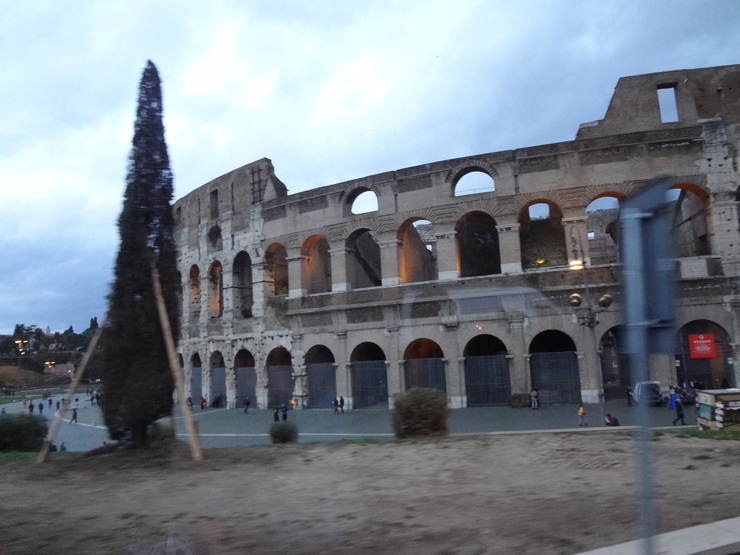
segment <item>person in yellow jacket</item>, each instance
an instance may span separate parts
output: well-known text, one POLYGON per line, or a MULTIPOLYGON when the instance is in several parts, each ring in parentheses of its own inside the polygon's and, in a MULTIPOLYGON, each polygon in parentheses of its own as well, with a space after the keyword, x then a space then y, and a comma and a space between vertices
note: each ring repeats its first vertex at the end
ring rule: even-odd
POLYGON ((583 404, 580 404, 577 412, 578 416, 578 427, 587 426, 586 417, 586 413, 583 404))

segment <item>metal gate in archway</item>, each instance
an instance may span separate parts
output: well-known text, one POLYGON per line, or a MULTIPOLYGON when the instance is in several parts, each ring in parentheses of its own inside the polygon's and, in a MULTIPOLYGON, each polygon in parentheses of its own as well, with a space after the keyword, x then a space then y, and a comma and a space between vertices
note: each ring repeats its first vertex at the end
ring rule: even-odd
POLYGON ((307 408, 331 408, 333 401, 337 396, 336 389, 336 375, 334 363, 313 363, 306 365, 306 369, 308 385, 308 393, 307 408))
POLYGON ((728 362, 731 358, 733 351, 732 347, 726 339, 715 339, 716 356, 711 358, 692 358, 687 336, 681 338, 681 352, 675 355, 677 376, 677 382, 681 385, 694 383, 694 387, 702 387, 708 389, 717 389, 724 386, 735 387, 734 366, 728 362))
POLYGON ((252 408, 256 408, 256 372, 254 367, 235 367, 236 381, 237 401, 236 406, 243 409, 245 397, 249 397, 252 408))
POLYGON ((581 403, 581 389, 577 357, 575 352, 557 352, 533 353, 530 357, 530 366, 532 382, 532 387, 539 390, 539 398, 542 403, 581 403))
POLYGON ((511 396, 511 387, 508 360, 505 355, 491 355, 487 356, 473 356, 464 358, 465 386, 468 407, 479 406, 504 405, 510 404, 511 396))
POLYGON ((268 408, 278 407, 284 404, 288 405, 293 398, 294 389, 293 368, 291 365, 275 365, 273 366, 267 366, 268 386, 268 408))
POLYGON ((417 388, 426 388, 435 389, 446 392, 445 364, 441 358, 419 358, 417 359, 406 359, 404 362, 404 372, 406 389, 417 388))
POLYGON ((211 369, 211 395, 209 401, 212 406, 218 397, 219 401, 218 402, 220 408, 226 408, 226 369, 223 367, 215 367, 211 369))
POLYGON ((386 361, 382 360, 364 361, 352 362, 350 368, 352 391, 353 408, 370 408, 387 409, 389 400, 387 370, 386 361))
POLYGON ((194 405, 198 405, 200 402, 200 398, 203 394, 202 385, 202 367, 192 367, 191 386, 191 397, 194 405))

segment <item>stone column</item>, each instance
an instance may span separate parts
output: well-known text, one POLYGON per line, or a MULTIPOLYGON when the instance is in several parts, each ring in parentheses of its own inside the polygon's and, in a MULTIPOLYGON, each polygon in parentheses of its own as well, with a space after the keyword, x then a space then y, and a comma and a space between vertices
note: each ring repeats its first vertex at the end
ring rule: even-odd
POLYGON ((348 282, 346 258, 349 250, 344 247, 339 247, 337 248, 331 248, 329 252, 331 258, 332 288, 332 292, 339 292, 349 290, 348 282))
POLYGON ((513 223, 511 224, 497 226, 501 267, 501 272, 504 273, 518 274, 522 273, 521 254, 521 248, 519 235, 520 223, 513 223))
POLYGON ((307 295, 307 290, 303 283, 302 276, 302 264, 306 257, 300 254, 296 254, 287 257, 288 267, 289 293, 289 298, 300 298, 307 295))
POLYGON ((507 315, 509 327, 512 337, 511 347, 508 354, 512 394, 525 393, 529 393, 531 389, 531 374, 529 364, 529 355, 527 354, 524 336, 524 328, 528 323, 526 318, 523 313, 517 312, 513 312, 507 315))
POLYGON ((457 257, 456 232, 454 228, 450 229, 441 229, 437 232, 437 228, 451 227, 454 224, 449 224, 449 226, 435 225, 435 236, 437 240, 436 250, 438 278, 441 281, 447 281, 457 279, 459 274, 457 257))
POLYGON ((237 405, 237 400, 236 379, 234 362, 232 356, 229 361, 224 357, 226 389, 226 409, 235 409, 237 405))
POLYGON ((386 287, 400 285, 398 252, 399 250, 399 241, 395 236, 391 239, 379 242, 381 261, 382 286, 386 287))
POLYGON ((587 229, 587 218, 582 216, 575 217, 563 218, 562 222, 564 229, 569 264, 575 260, 581 260, 585 266, 591 266, 587 229))

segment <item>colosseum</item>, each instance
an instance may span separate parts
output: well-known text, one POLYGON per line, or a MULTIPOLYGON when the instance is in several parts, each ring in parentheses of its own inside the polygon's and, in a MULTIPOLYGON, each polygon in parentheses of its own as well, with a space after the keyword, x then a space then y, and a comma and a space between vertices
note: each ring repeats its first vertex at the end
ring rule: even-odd
POLYGON ((619 78, 604 119, 581 124, 573 141, 475 155, 389 171, 291 195, 268 158, 257 160, 204 184, 174 203, 182 292, 182 317, 178 350, 188 395, 224 398, 228 408, 240 407, 248 396, 253 407, 270 408, 289 403, 297 409, 329 408, 337 395, 344 398, 348 409, 389 408, 394 394, 416 386, 444 390, 451 408, 510 404, 537 387, 542 403, 595 403, 622 394, 630 384, 620 293, 619 204, 659 176, 668 177, 676 265, 675 353, 650 355, 649 372, 662 385, 700 381, 709 386, 736 385, 735 353, 740 343, 740 252, 738 148, 740 144, 740 65, 734 65, 619 78), (574 308, 568 300, 576 292, 582 304, 574 308))

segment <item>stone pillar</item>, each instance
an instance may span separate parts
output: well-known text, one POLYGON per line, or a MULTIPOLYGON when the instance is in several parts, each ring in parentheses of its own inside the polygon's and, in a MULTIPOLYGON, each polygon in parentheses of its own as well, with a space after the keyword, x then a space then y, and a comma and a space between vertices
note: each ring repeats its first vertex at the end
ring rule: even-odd
POLYGON ((581 260, 585 266, 591 266, 587 229, 587 217, 578 216, 576 217, 563 218, 562 222, 564 230, 569 263, 575 260, 581 260))
POLYGON ((346 259, 348 251, 345 247, 331 248, 329 252, 331 258, 332 288, 332 292, 339 292, 349 290, 348 283, 347 268, 346 259))
POLYGON ((522 273, 521 254, 521 250, 519 232, 520 226, 518 222, 513 224, 497 226, 501 267, 501 272, 504 273, 518 274, 522 273))
POLYGON ((513 312, 507 315, 509 327, 512 337, 511 349, 508 355, 512 394, 527 393, 531 392, 531 374, 529 364, 529 356, 527 352, 524 335, 524 329, 528 322, 524 314, 519 312, 513 312))
MULTIPOLYGON (((707 207, 707 223, 710 230, 711 254, 721 256, 724 264, 729 264, 736 272, 740 267, 740 250, 737 245, 740 241, 740 234, 738 230, 738 203, 733 199, 729 198, 724 200, 716 200, 707 207)), ((725 193, 725 197, 730 196, 725 193)), ((729 269, 725 268, 725 273, 729 269)))
POLYGON ((293 408, 296 410, 302 410, 306 408, 308 400, 307 370, 306 365, 300 365, 296 367, 294 365, 294 371, 292 375, 294 379, 294 396, 296 403, 293 408))
POLYGON ((651 380, 659 381, 662 389, 667 390, 670 385, 677 384, 677 371, 675 363, 675 356, 671 354, 662 354, 652 353, 649 357, 649 370, 648 375, 651 380))
POLYGON ((307 295, 307 290, 303 284, 302 275, 302 264, 306 257, 300 254, 296 255, 290 256, 287 257, 288 266, 289 298, 300 298, 307 295))
POLYGON ((382 286, 387 287, 399 285, 400 281, 399 272, 399 261, 398 257, 399 247, 399 240, 394 236, 392 239, 379 242, 381 261, 382 286))
POLYGON ((441 281, 447 281, 457 279, 459 275, 458 268, 456 236, 456 231, 453 229, 443 231, 435 232, 435 236, 437 240, 436 250, 438 278, 441 281))
POLYGON ((226 409, 235 409, 237 406, 237 400, 236 379, 235 368, 232 356, 229 361, 224 358, 226 387, 226 409))

